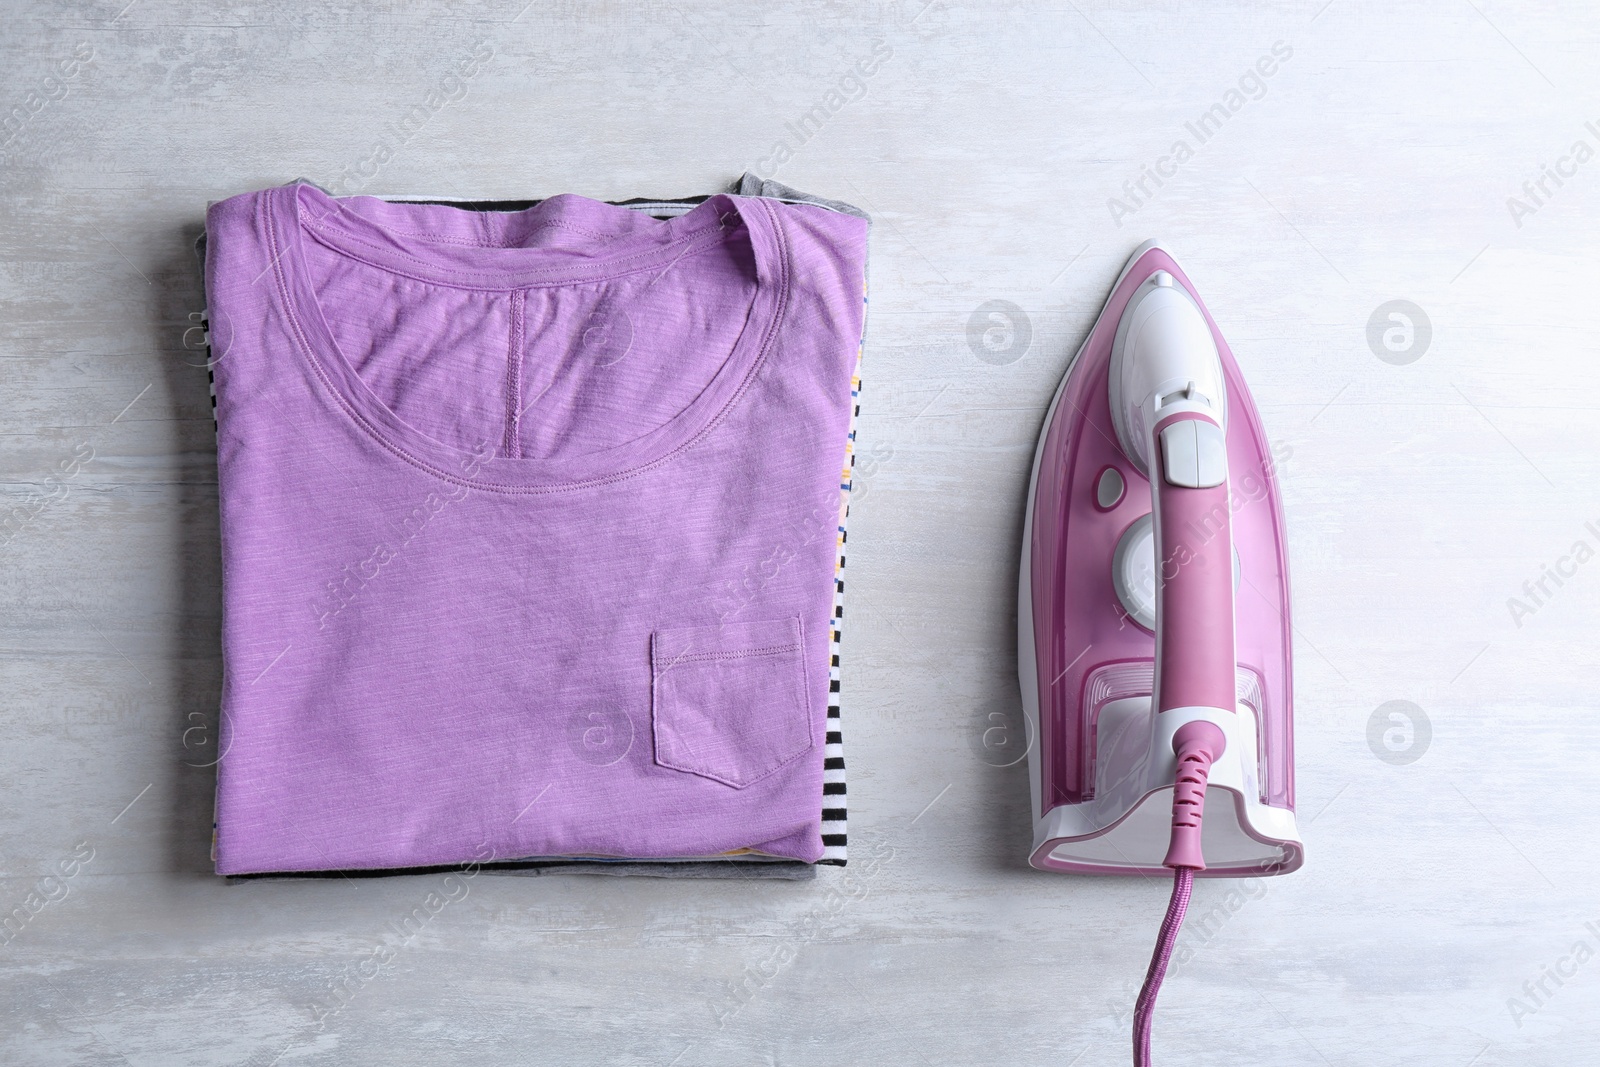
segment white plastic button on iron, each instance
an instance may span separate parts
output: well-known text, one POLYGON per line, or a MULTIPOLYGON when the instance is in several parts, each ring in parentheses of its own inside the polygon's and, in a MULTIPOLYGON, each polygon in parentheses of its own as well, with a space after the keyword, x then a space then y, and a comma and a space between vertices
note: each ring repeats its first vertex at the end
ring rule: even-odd
POLYGON ((1187 419, 1165 426, 1160 433, 1163 476, 1169 484, 1180 487, 1196 488, 1200 486, 1198 447, 1195 429, 1197 420, 1187 419))
POLYGON ((1226 438, 1222 428, 1208 421, 1197 420, 1192 423, 1195 427, 1198 469, 1198 486, 1203 488, 1221 485, 1227 478, 1227 468, 1226 438))
POLYGON ((1226 479, 1226 444, 1224 432, 1220 427, 1204 419, 1190 419, 1168 425, 1160 433, 1163 475, 1170 485, 1191 488, 1207 488, 1221 485, 1226 479))

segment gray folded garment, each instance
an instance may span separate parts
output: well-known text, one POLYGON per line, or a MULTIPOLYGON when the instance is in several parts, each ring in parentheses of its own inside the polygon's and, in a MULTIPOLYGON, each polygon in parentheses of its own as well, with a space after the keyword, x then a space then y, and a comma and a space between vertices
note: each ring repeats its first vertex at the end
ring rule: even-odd
MULTIPOLYGON (((821 831, 825 851, 816 864, 755 854, 667 860, 533 857, 481 865, 481 872, 525 877, 567 874, 685 878, 808 880, 815 877, 817 865, 845 866, 847 859, 847 800, 840 711, 840 644, 842 628, 847 505, 851 482, 848 471, 854 459, 855 420, 859 413, 859 376, 854 388, 845 477, 841 479, 841 501, 829 667, 830 689, 827 716, 821 831)), ((866 213, 853 205, 804 193, 748 172, 729 185, 728 193, 811 205, 871 221, 866 213)), ((340 877, 350 878, 452 871, 455 867, 311 872, 262 873, 227 877, 228 884, 259 880, 340 877)), ((383 196, 378 199, 404 203, 434 203, 476 211, 519 211, 534 206, 541 201, 483 201, 417 196, 383 196)), ((611 202, 662 219, 686 213, 707 196, 656 200, 644 198, 611 202)), ((210 363, 209 326, 203 314, 201 326, 206 332, 208 375, 210 363)), ((203 273, 205 234, 195 244, 203 273)))

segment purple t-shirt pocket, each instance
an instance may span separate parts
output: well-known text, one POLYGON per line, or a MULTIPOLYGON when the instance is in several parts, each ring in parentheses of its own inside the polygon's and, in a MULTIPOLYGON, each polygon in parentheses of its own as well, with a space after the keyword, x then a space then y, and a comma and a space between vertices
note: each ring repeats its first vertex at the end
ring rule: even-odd
POLYGON ((802 625, 798 616, 784 619, 662 629, 652 634, 653 720, 656 764, 698 775, 741 789, 763 778, 812 748, 814 743, 803 657, 802 625))

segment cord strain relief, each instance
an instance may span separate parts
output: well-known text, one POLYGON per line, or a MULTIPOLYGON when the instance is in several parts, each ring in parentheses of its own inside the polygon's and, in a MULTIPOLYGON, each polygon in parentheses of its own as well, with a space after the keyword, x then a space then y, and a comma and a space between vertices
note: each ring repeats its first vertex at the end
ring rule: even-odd
POLYGON ((1205 870, 1201 844, 1206 790, 1211 766, 1226 748, 1226 737, 1214 723, 1198 720, 1182 725, 1174 735, 1173 744, 1177 765, 1174 787, 1170 846, 1163 863, 1168 868, 1205 870))

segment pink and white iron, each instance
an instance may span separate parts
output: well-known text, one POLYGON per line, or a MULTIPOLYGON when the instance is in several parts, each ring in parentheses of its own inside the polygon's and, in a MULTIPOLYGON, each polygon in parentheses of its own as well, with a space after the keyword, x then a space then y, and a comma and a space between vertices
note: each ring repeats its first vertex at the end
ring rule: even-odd
POLYGON ((1146 242, 1132 255, 1058 389, 1036 450, 1023 545, 1019 597, 1019 671, 1024 707, 1035 742, 1029 749, 1034 827, 1031 865, 1043 870, 1107 874, 1174 872, 1174 894, 1135 1014, 1134 1063, 1148 1064, 1150 1014, 1195 876, 1238 877, 1288 873, 1304 857, 1294 815, 1291 662, 1287 561, 1275 466, 1260 420, 1228 347, 1183 271, 1157 242, 1146 242))

